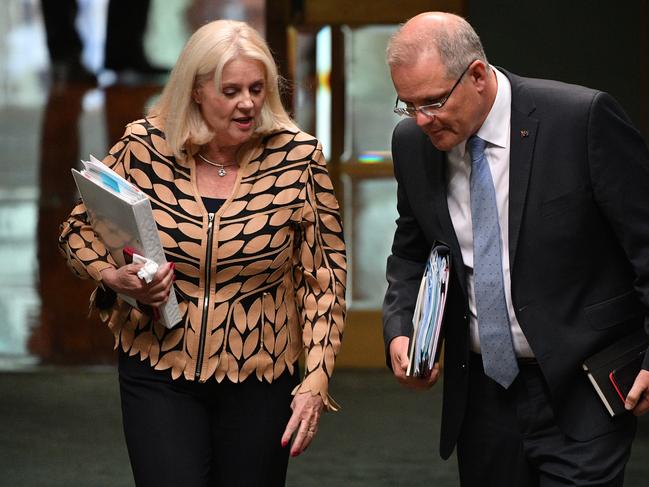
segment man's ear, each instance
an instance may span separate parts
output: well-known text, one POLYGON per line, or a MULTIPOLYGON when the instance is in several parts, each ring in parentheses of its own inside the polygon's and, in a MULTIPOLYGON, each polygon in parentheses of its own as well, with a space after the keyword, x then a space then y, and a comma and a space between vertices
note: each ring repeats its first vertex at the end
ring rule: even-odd
POLYGON ((491 71, 487 71, 487 66, 484 62, 480 60, 475 60, 472 64, 467 74, 472 83, 476 86, 476 88, 480 93, 484 90, 488 82, 491 71))

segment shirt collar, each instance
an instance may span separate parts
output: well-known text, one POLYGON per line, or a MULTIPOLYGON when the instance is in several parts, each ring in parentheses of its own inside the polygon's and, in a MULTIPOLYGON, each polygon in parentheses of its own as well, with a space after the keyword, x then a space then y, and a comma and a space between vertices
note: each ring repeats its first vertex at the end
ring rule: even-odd
MULTIPOLYGON (((511 110, 511 84, 505 75, 494 67, 491 66, 496 75, 497 81, 497 92, 494 102, 488 115, 476 135, 490 144, 506 149, 509 145, 511 110)), ((463 158, 466 150, 466 140, 456 146, 463 158)))

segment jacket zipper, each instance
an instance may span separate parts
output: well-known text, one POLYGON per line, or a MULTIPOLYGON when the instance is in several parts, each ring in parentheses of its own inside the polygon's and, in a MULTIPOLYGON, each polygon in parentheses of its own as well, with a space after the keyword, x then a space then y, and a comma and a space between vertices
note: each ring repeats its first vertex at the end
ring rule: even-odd
POLYGON ((208 215, 207 244, 205 274, 205 285, 203 309, 201 324, 201 331, 199 341, 197 360, 195 374, 195 379, 199 380, 201 373, 202 364, 204 357, 204 350, 207 328, 207 322, 209 306, 209 299, 211 284, 211 268, 214 220, 214 213, 209 213, 208 215))
POLYGON ((260 347, 260 351, 264 351, 265 346, 264 341, 265 319, 265 305, 266 299, 269 293, 265 291, 262 295, 262 302, 260 322, 260 341, 259 345, 260 347))

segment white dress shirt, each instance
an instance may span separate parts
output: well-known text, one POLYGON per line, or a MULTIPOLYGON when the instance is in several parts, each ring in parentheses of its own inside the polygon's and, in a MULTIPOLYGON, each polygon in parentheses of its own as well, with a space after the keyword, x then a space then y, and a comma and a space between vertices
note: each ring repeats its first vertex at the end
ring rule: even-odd
MULTIPOLYGON (((511 86, 507 77, 492 66, 497 78, 497 94, 493 105, 486 119, 476 135, 487 142, 485 154, 488 161, 495 188, 501 236, 502 260, 505 296, 515 351, 518 357, 533 357, 533 353, 523 333, 515 315, 511 295, 511 282, 508 239, 509 199, 510 137, 511 103, 511 86)), ((470 316, 470 345, 472 351, 480 353, 480 343, 476 313, 473 271, 473 241, 470 199, 470 184, 471 160, 466 147, 466 140, 447 152, 447 197, 450 214, 460 247, 467 277, 467 285, 470 316)))

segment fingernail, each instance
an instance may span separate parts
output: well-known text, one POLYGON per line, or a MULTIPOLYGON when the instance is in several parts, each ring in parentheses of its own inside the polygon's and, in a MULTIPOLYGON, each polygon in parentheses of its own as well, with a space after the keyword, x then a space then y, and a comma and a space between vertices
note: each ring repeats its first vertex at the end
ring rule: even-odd
POLYGON ((291 453, 291 457, 296 457, 300 454, 296 451, 292 452, 291 453))
POLYGON ((626 410, 630 410, 633 409, 632 405, 629 403, 627 402, 626 401, 624 406, 626 410))
POLYGON ((282 447, 286 447, 288 444, 288 442, 284 440, 283 439, 281 443, 282 447))

